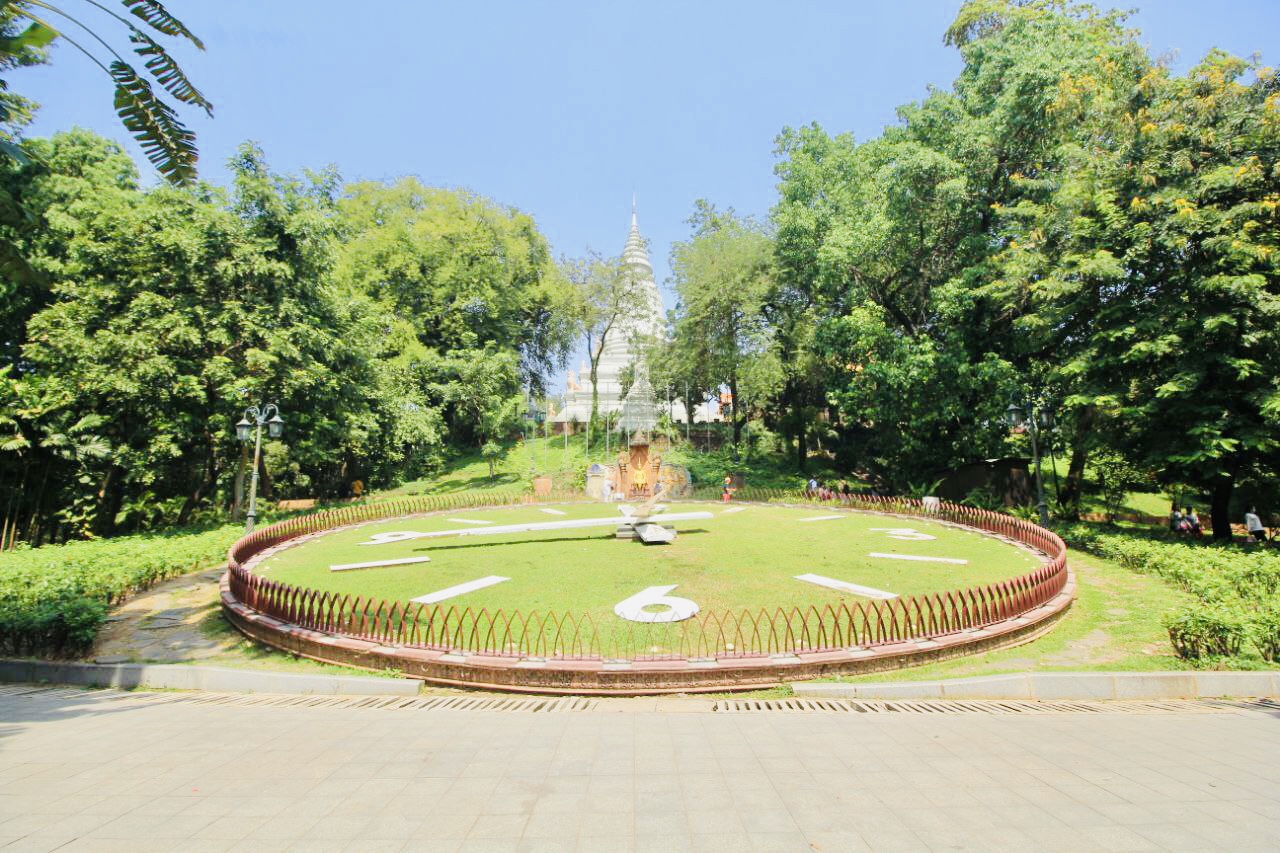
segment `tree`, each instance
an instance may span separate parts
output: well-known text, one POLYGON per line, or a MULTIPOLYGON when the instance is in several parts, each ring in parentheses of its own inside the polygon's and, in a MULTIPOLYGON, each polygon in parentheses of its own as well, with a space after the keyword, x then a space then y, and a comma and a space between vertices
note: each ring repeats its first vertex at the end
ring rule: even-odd
POLYGON ((759 388, 760 382, 743 382, 747 374, 758 380, 763 372, 753 370, 752 362, 770 357, 770 339, 764 316, 764 304, 773 284, 773 241, 763 226, 753 220, 737 216, 732 209, 721 213, 705 200, 699 200, 689 221, 694 233, 690 240, 672 246, 671 264, 678 303, 675 312, 675 334, 670 357, 684 364, 710 388, 728 387, 733 403, 731 418, 734 445, 739 444, 749 411, 743 397, 748 388, 766 394, 771 388, 759 388))
POLYGON ((482 447, 481 453, 488 465, 490 482, 496 478, 496 466, 497 462, 502 456, 502 447, 498 444, 492 441, 486 441, 482 447))
POLYGON ((496 351, 492 346, 481 350, 464 351, 450 356, 451 366, 447 372, 451 378, 445 391, 446 399, 458 409, 455 421, 469 424, 478 445, 505 438, 515 427, 519 420, 522 402, 516 360, 513 354, 496 351))
POLYGON ((627 333, 626 319, 647 308, 642 289, 620 259, 606 259, 590 250, 581 258, 565 258, 560 261, 565 280, 570 281, 575 297, 574 324, 585 337, 589 366, 589 376, 592 387, 592 407, 588 428, 594 430, 599 416, 598 367, 606 345, 615 336, 627 333))
POLYGON ((347 287, 377 300, 389 315, 409 323, 423 346, 439 353, 490 346, 516 353, 522 383, 541 391, 551 370, 562 366, 578 332, 574 324, 574 294, 551 258, 546 241, 529 215, 468 192, 426 187, 409 177, 390 185, 366 181, 348 186, 338 203, 344 239, 335 261, 335 276, 347 287))
POLYGON ((258 150, 245 146, 235 161, 236 188, 229 198, 209 188, 185 189, 162 187, 144 193, 127 188, 51 205, 47 215, 60 255, 44 260, 53 281, 51 303, 30 318, 23 359, 29 366, 22 383, 29 402, 24 420, 45 446, 56 435, 73 436, 91 424, 105 451, 84 462, 89 467, 60 503, 74 506, 78 487, 91 489, 95 500, 82 522, 99 535, 110 534, 118 522, 145 523, 121 513, 134 504, 181 523, 210 498, 240 452, 231 429, 239 410, 250 403, 275 400, 290 414, 290 455, 299 482, 313 487, 333 476, 347 447, 346 420, 361 415, 368 368, 345 335, 349 322, 323 282, 328 224, 323 188, 270 174, 258 150))
POLYGON ((1052 172, 1035 178, 1018 178, 1028 191, 1019 203, 997 211, 1004 244, 996 259, 999 273, 992 285, 1019 314, 1018 324, 1034 348, 1052 357, 1080 426, 1106 427, 1105 440, 1090 441, 1077 429, 1070 484, 1084 467, 1080 451, 1090 444, 1115 448, 1167 481, 1188 481, 1211 492, 1215 537, 1229 537, 1231 495, 1236 485, 1253 477, 1274 475, 1280 456, 1275 438, 1277 356, 1280 352, 1273 315, 1277 295, 1275 210, 1280 188, 1273 168, 1278 153, 1277 74, 1215 51, 1185 77, 1176 77, 1144 56, 1129 36, 1113 26, 1091 66, 1065 68, 1045 113, 1064 129, 1052 172))
MULTIPOLYGON (((0 69, 43 61, 43 48, 60 37, 97 65, 114 83, 114 104, 121 121, 143 148, 144 153, 161 174, 175 184, 187 184, 195 180, 198 155, 194 134, 181 122, 175 109, 154 92, 151 84, 103 36, 63 7, 43 0, 8 0, 0 10, 0 69), (111 57, 104 62, 93 50, 67 34, 59 21, 69 22, 86 32, 111 57), (15 25, 20 18, 28 25, 18 33, 15 25)), ((214 106, 195 87, 165 47, 147 32, 184 39, 203 51, 203 43, 157 0, 121 0, 121 4, 133 18, 127 18, 92 0, 84 2, 107 14, 126 29, 135 54, 143 61, 147 74, 178 102, 202 109, 211 117, 214 106)), ((15 101, 0 102, 0 123, 13 124, 29 105, 14 110, 15 101)), ((0 140, 0 152, 19 160, 26 156, 8 140, 0 140)))

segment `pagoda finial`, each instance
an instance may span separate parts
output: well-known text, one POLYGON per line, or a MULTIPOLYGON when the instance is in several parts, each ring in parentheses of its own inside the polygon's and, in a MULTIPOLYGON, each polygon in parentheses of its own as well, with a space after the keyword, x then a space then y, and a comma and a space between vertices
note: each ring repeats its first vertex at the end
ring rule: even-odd
POLYGON ((632 214, 632 221, 631 223, 633 228, 638 227, 637 220, 637 198, 636 193, 633 189, 632 214))

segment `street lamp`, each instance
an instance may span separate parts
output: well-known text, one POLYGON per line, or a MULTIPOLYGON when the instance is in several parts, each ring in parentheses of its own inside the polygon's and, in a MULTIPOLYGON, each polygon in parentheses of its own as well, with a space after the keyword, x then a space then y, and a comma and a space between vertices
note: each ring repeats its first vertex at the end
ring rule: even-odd
POLYGON ((1037 492, 1037 504, 1040 526, 1047 526, 1049 522, 1044 492, 1039 445, 1039 421, 1045 413, 1037 410, 1034 402, 1030 402, 1029 407, 1030 417, 1024 421, 1022 409, 1015 403, 1011 404, 1007 410, 1008 421, 1010 426, 1027 425, 1031 439, 1035 469, 1035 476, 1037 492))
MULTIPOLYGON (((532 428, 529 432, 529 446, 531 470, 531 475, 536 474, 536 454, 533 445, 538 435, 538 431, 546 417, 545 412, 540 408, 530 392, 525 414, 526 422, 532 422, 532 428)), ((546 450, 544 445, 543 463, 545 468, 546 462, 546 450)))
POLYGON ((251 406, 244 411, 242 419, 235 424, 237 439, 246 444, 253 437, 255 446, 251 479, 249 505, 246 524, 246 533, 253 532, 256 520, 256 499, 261 451, 262 427, 266 426, 270 438, 277 439, 283 434, 284 420, 280 417, 278 407, 273 403, 269 403, 264 406, 251 406))

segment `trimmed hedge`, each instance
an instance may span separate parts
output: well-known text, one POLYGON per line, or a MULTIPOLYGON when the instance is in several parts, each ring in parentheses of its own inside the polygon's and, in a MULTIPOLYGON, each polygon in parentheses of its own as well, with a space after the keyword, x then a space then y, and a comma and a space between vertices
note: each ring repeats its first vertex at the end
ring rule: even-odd
POLYGON ((1131 570, 1158 576, 1193 594, 1199 601, 1166 615, 1165 624, 1175 651, 1184 659, 1201 660, 1239 655, 1247 642, 1252 645, 1266 662, 1280 661, 1280 553, 1264 548, 1177 540, 1165 536, 1110 532, 1093 525, 1075 524, 1057 530, 1071 546, 1110 559, 1131 570))
POLYGON ((103 540, 79 541, 0 554, 0 651, 11 654, 68 655, 89 649, 111 605, 156 582, 223 561, 228 548, 243 533, 240 525, 227 525, 203 532, 132 536, 103 540))

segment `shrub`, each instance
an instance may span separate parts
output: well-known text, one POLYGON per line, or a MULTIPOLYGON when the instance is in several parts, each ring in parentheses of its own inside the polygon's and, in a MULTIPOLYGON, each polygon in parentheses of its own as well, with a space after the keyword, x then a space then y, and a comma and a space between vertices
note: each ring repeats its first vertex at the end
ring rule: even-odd
POLYGON ((1273 599, 1267 602, 1255 612, 1250 620, 1250 634, 1255 646, 1264 660, 1274 663, 1280 660, 1280 599, 1273 599))
POLYGON ((58 655, 76 654, 90 648, 109 607, 131 593, 165 579, 223 560, 227 549, 241 533, 239 525, 228 525, 211 530, 163 535, 138 535, 105 540, 80 541, 0 554, 0 651, 17 654, 58 655))
MULTIPOLYGON (((980 509, 992 511, 1003 511, 1004 507, 1003 499, 989 486, 980 486, 969 491, 963 500, 963 504, 980 509)), ((936 494, 937 483, 932 491, 927 492, 927 494, 936 494)), ((909 494, 910 497, 923 497, 924 495, 909 494)))
POLYGON ((1100 451, 1095 453, 1092 462, 1102 494, 1104 507, 1108 520, 1112 520, 1120 509, 1130 489, 1149 480, 1149 475, 1130 463, 1126 457, 1114 451, 1100 451))
POLYGON ((1182 657, 1202 661, 1209 657, 1238 655, 1247 639, 1267 662, 1280 661, 1280 555, 1266 550, 1247 550, 1236 546, 1175 540, 1167 534, 1102 532, 1097 526, 1078 523, 1059 527, 1058 531, 1072 547, 1113 560, 1132 571, 1155 575, 1194 595, 1199 603, 1170 616, 1165 623, 1176 652, 1182 657))
POLYGON ((1039 507, 1035 504, 1026 504, 1026 505, 1010 507, 1007 511, 1010 515, 1023 520, 1039 523, 1039 507))
POLYGON ((1235 656, 1240 652, 1248 633, 1245 621, 1241 613, 1229 605, 1208 607, 1197 604, 1182 609, 1166 617, 1165 624, 1176 654, 1185 659, 1198 660, 1215 656, 1235 656))

